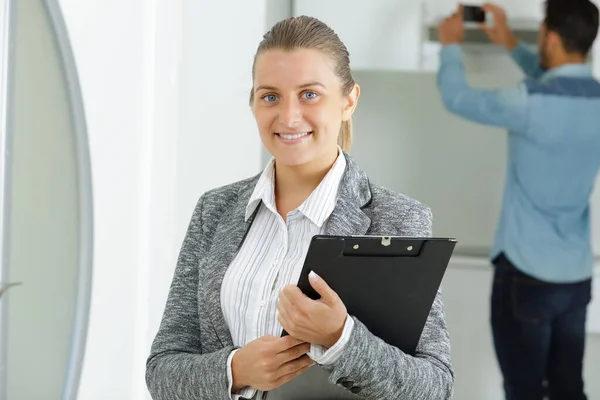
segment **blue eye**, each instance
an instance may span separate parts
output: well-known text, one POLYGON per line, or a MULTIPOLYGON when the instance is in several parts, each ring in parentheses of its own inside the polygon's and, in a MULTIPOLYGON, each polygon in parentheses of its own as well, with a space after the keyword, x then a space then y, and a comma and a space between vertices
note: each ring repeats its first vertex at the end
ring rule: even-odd
POLYGON ((304 97, 309 100, 315 99, 318 95, 317 93, 308 91, 310 92, 305 92, 301 95, 304 97))
POLYGON ((262 99, 267 101, 268 102, 273 102, 277 100, 277 96, 273 94, 268 94, 264 96, 263 95, 262 99))

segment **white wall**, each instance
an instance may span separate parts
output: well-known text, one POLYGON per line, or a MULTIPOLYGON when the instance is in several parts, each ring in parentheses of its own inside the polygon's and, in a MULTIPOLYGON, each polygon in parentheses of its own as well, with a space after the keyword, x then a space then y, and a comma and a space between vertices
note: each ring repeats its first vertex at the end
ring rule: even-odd
POLYGON ((148 191, 144 163, 147 159, 152 132, 145 122, 151 102, 146 88, 151 87, 152 51, 147 46, 147 35, 151 33, 151 18, 148 14, 155 4, 146 0, 134 0, 126 2, 115 0, 92 1, 62 0, 61 5, 78 69, 87 120, 90 146, 94 202, 94 268, 91 310, 86 351, 79 398, 86 399, 122 398, 133 399, 136 391, 132 375, 139 375, 140 361, 138 352, 139 340, 136 336, 137 312, 137 296, 140 290, 139 278, 143 259, 141 252, 146 238, 142 229, 144 216, 143 199, 148 191))
POLYGON ((180 136, 178 140, 177 175, 177 233, 182 240, 196 202, 202 193, 211 188, 236 181, 260 172, 262 165, 260 157, 262 147, 249 105, 249 95, 252 84, 251 73, 252 61, 257 47, 265 31, 266 21, 266 0, 246 2, 242 0, 215 2, 184 0, 184 21, 183 60, 181 73, 180 136))
POLYGON ((264 30, 265 2, 232 1, 207 3, 190 0, 87 0, 60 0, 73 48, 82 88, 90 140, 93 179, 95 236, 93 290, 89 331, 79 398, 87 400, 149 399, 143 378, 146 358, 161 317, 180 244, 195 203, 202 192, 258 172, 260 168, 260 144, 247 105, 252 55, 264 30))

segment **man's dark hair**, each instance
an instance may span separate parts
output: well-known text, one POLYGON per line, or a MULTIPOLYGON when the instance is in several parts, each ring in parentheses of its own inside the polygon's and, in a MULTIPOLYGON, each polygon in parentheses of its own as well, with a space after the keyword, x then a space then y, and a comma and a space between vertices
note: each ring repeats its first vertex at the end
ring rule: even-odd
POLYGON ((545 5, 546 10, 545 23, 547 29, 555 32, 561 37, 565 51, 569 53, 576 53, 586 56, 592 46, 598 32, 599 24, 599 12, 597 7, 589 0, 546 0, 545 5))

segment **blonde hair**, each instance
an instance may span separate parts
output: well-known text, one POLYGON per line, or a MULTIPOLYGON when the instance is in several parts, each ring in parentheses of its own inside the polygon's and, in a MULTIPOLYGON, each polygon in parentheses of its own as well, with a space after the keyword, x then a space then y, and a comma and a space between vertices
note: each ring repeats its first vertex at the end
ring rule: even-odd
MULTIPOLYGON (((334 62, 335 67, 334 72, 341 82, 343 95, 348 95, 356 85, 350 69, 349 52, 338 36, 331 28, 321 21, 315 18, 306 16, 299 16, 285 19, 274 25, 271 30, 264 35, 255 55, 252 70, 252 75, 254 79, 256 61, 259 55, 268 50, 275 49, 290 51, 297 49, 316 49, 328 54, 334 62)), ((349 152, 351 148, 353 131, 351 119, 342 122, 338 138, 338 144, 344 151, 349 152)), ((254 87, 250 94, 250 106, 254 100, 254 87)))

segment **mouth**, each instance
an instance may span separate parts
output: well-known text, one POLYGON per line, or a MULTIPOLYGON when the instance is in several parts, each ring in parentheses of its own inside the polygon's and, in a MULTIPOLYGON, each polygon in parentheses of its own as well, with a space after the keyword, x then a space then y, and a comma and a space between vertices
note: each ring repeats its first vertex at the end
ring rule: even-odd
POLYGON ((284 133, 276 133, 276 137, 277 136, 283 141, 287 143, 294 143, 299 142, 309 137, 313 134, 313 131, 308 131, 304 132, 284 133))

